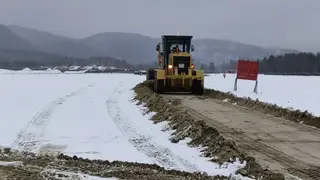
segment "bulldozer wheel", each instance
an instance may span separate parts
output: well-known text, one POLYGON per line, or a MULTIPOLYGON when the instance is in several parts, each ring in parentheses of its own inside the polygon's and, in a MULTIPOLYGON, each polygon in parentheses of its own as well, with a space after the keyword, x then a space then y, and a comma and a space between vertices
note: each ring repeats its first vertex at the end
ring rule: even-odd
POLYGON ((157 79, 159 80, 154 80, 154 90, 155 92, 160 94, 164 93, 165 86, 164 79, 157 79))
POLYGON ((195 80, 197 79, 193 80, 192 89, 192 93, 198 95, 202 95, 204 91, 204 88, 201 83, 201 80, 195 80))
POLYGON ((165 87, 166 89, 170 89, 171 85, 171 83, 172 79, 166 79, 165 82, 165 87))
POLYGON ((147 80, 151 80, 155 79, 155 73, 154 69, 149 69, 147 73, 147 80))

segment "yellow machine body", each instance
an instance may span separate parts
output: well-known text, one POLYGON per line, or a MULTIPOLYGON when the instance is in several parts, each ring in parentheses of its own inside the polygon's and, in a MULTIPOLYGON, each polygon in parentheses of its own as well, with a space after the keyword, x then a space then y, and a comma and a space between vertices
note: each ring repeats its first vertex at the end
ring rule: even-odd
POLYGON ((192 61, 191 51, 193 50, 193 46, 190 45, 192 36, 175 36, 169 35, 163 36, 162 49, 160 47, 161 42, 157 45, 158 57, 158 61, 161 68, 150 69, 147 74, 147 80, 154 80, 154 91, 159 93, 172 92, 191 92, 195 94, 203 94, 204 84, 204 70, 196 70, 194 65, 192 61), (173 43, 177 48, 170 49, 173 43), (181 46, 182 51, 180 50, 179 45, 181 46))

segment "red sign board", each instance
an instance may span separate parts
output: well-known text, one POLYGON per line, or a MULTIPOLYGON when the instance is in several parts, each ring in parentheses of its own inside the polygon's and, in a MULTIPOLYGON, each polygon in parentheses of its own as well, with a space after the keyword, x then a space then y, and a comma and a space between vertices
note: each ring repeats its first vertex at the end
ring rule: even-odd
POLYGON ((237 78, 239 79, 250 80, 257 80, 259 71, 259 62, 255 61, 242 60, 238 60, 237 74, 237 78))

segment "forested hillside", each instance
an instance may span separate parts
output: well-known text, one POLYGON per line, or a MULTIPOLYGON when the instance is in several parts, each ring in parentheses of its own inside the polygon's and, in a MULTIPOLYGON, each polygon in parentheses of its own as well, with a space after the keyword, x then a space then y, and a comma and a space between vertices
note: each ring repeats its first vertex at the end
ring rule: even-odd
MULTIPOLYGON (((46 32, 18 26, 8 26, 8 28, 22 38, 28 41, 41 52, 55 54, 77 58, 89 58, 93 56, 107 56, 119 59, 125 59, 128 63, 137 65, 142 64, 153 64, 157 59, 155 48, 160 39, 160 34, 158 38, 153 38, 139 34, 118 32, 107 32, 95 34, 82 39, 74 39, 53 34, 46 32)), ((198 39, 195 35, 193 42, 195 49, 193 56, 197 61, 197 64, 202 63, 209 65, 212 61, 218 64, 225 62, 230 59, 235 59, 238 57, 244 57, 256 59, 265 57, 265 56, 281 54, 285 52, 298 52, 297 50, 276 48, 266 48, 254 45, 246 44, 228 40, 214 39, 198 39)))
POLYGON ((19 51, 15 50, 0 50, 0 68, 9 69, 22 69, 26 67, 33 69, 38 69, 45 65, 47 67, 66 66, 76 65, 81 66, 91 65, 106 66, 111 66, 119 68, 134 68, 124 60, 120 60, 110 57, 93 57, 84 59, 78 58, 69 57, 65 56, 65 57, 59 55, 22 50, 19 51))
MULTIPOLYGON (((74 39, 53 34, 46 32, 18 26, 6 26, 0 25, 0 67, 20 68, 24 66, 29 66, 36 67, 46 65, 52 66, 81 64, 83 65, 100 63, 105 64, 112 64, 118 66, 127 66, 134 65, 139 68, 157 67, 157 60, 155 47, 159 40, 154 38, 132 33, 111 32, 101 33, 81 39, 74 39)), ((195 49, 193 56, 194 62, 198 68, 204 69, 207 72, 221 72, 232 69, 236 69, 237 62, 233 60, 240 58, 244 58, 256 60, 260 58, 260 72, 272 74, 314 74, 320 72, 319 54, 303 53, 291 49, 267 48, 225 40, 213 39, 197 39, 196 36, 193 42, 195 49)))

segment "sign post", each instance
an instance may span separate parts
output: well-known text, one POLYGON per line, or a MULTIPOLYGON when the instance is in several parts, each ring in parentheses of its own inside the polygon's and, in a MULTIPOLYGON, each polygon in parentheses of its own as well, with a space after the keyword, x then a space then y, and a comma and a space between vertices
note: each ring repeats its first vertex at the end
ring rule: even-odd
POLYGON ((238 60, 237 74, 234 85, 234 91, 237 91, 237 83, 238 79, 247 80, 249 80, 256 81, 255 86, 253 91, 256 93, 257 93, 258 85, 258 80, 259 66, 259 62, 257 61, 242 60, 238 60))

